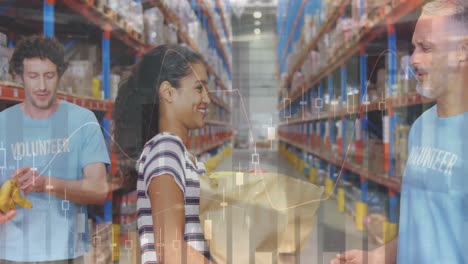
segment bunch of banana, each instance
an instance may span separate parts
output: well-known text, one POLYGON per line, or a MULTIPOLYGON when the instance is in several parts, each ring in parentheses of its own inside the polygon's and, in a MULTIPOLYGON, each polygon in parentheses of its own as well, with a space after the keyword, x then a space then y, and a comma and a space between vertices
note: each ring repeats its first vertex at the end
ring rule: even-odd
POLYGON ((17 205, 23 208, 32 208, 32 203, 22 196, 20 190, 16 184, 16 180, 10 179, 4 183, 0 189, 0 212, 6 213, 7 211, 16 209, 17 205))

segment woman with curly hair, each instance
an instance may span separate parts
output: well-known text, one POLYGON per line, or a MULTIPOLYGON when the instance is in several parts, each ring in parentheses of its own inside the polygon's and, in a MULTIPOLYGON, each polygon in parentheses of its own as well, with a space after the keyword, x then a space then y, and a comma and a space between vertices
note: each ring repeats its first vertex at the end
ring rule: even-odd
POLYGON ((203 127, 207 108, 210 103, 207 88, 208 79, 206 67, 201 56, 184 47, 173 45, 162 45, 145 54, 133 68, 130 77, 121 83, 114 111, 114 131, 116 142, 119 147, 119 161, 120 169, 123 174, 137 179, 138 203, 138 224, 141 246, 142 263, 201 263, 208 262, 210 258, 208 249, 199 220, 199 176, 205 173, 204 164, 197 161, 196 157, 187 150, 186 146, 189 139, 189 130, 203 127), (138 162, 133 161, 140 155, 138 162))

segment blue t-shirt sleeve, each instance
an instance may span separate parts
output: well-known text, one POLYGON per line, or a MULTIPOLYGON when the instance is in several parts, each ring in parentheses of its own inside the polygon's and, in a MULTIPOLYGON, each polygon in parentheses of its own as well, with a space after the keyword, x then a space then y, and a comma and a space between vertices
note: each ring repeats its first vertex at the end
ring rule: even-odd
POLYGON ((80 162, 82 168, 92 163, 100 163, 110 164, 110 161, 108 152, 101 127, 93 113, 89 112, 86 117, 83 124, 83 130, 82 145, 80 155, 80 162))

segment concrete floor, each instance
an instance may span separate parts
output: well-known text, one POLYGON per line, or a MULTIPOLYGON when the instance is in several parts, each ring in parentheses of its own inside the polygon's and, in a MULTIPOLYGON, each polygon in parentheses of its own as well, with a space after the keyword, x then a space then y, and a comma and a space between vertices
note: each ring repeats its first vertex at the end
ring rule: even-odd
MULTIPOLYGON (((347 214, 342 214, 337 211, 337 207, 336 200, 331 199, 322 202, 317 212, 317 221, 315 229, 304 250, 295 257, 289 257, 290 261, 284 263, 316 264, 329 263, 332 258, 339 252, 351 249, 374 249, 377 245, 368 240, 364 232, 355 229, 352 217, 347 214)), ((280 173, 301 179, 306 180, 305 176, 300 173, 282 156, 276 150, 258 150, 260 161, 260 167, 271 172, 277 171, 280 173)), ((252 165, 252 151, 248 150, 234 150, 232 155, 223 160, 216 169, 216 171, 246 171, 254 168, 252 165)))

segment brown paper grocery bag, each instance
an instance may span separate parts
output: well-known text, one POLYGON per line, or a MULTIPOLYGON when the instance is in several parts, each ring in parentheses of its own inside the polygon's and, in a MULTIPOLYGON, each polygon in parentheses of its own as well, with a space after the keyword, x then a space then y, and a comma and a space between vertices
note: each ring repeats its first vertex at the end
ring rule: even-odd
POLYGON ((200 204, 200 220, 210 247, 210 253, 219 264, 224 263, 244 264, 249 263, 276 263, 278 253, 297 253, 301 251, 311 234, 315 225, 315 214, 323 195, 323 189, 311 183, 280 174, 272 173, 257 173, 219 172, 200 178, 201 195, 200 204))

